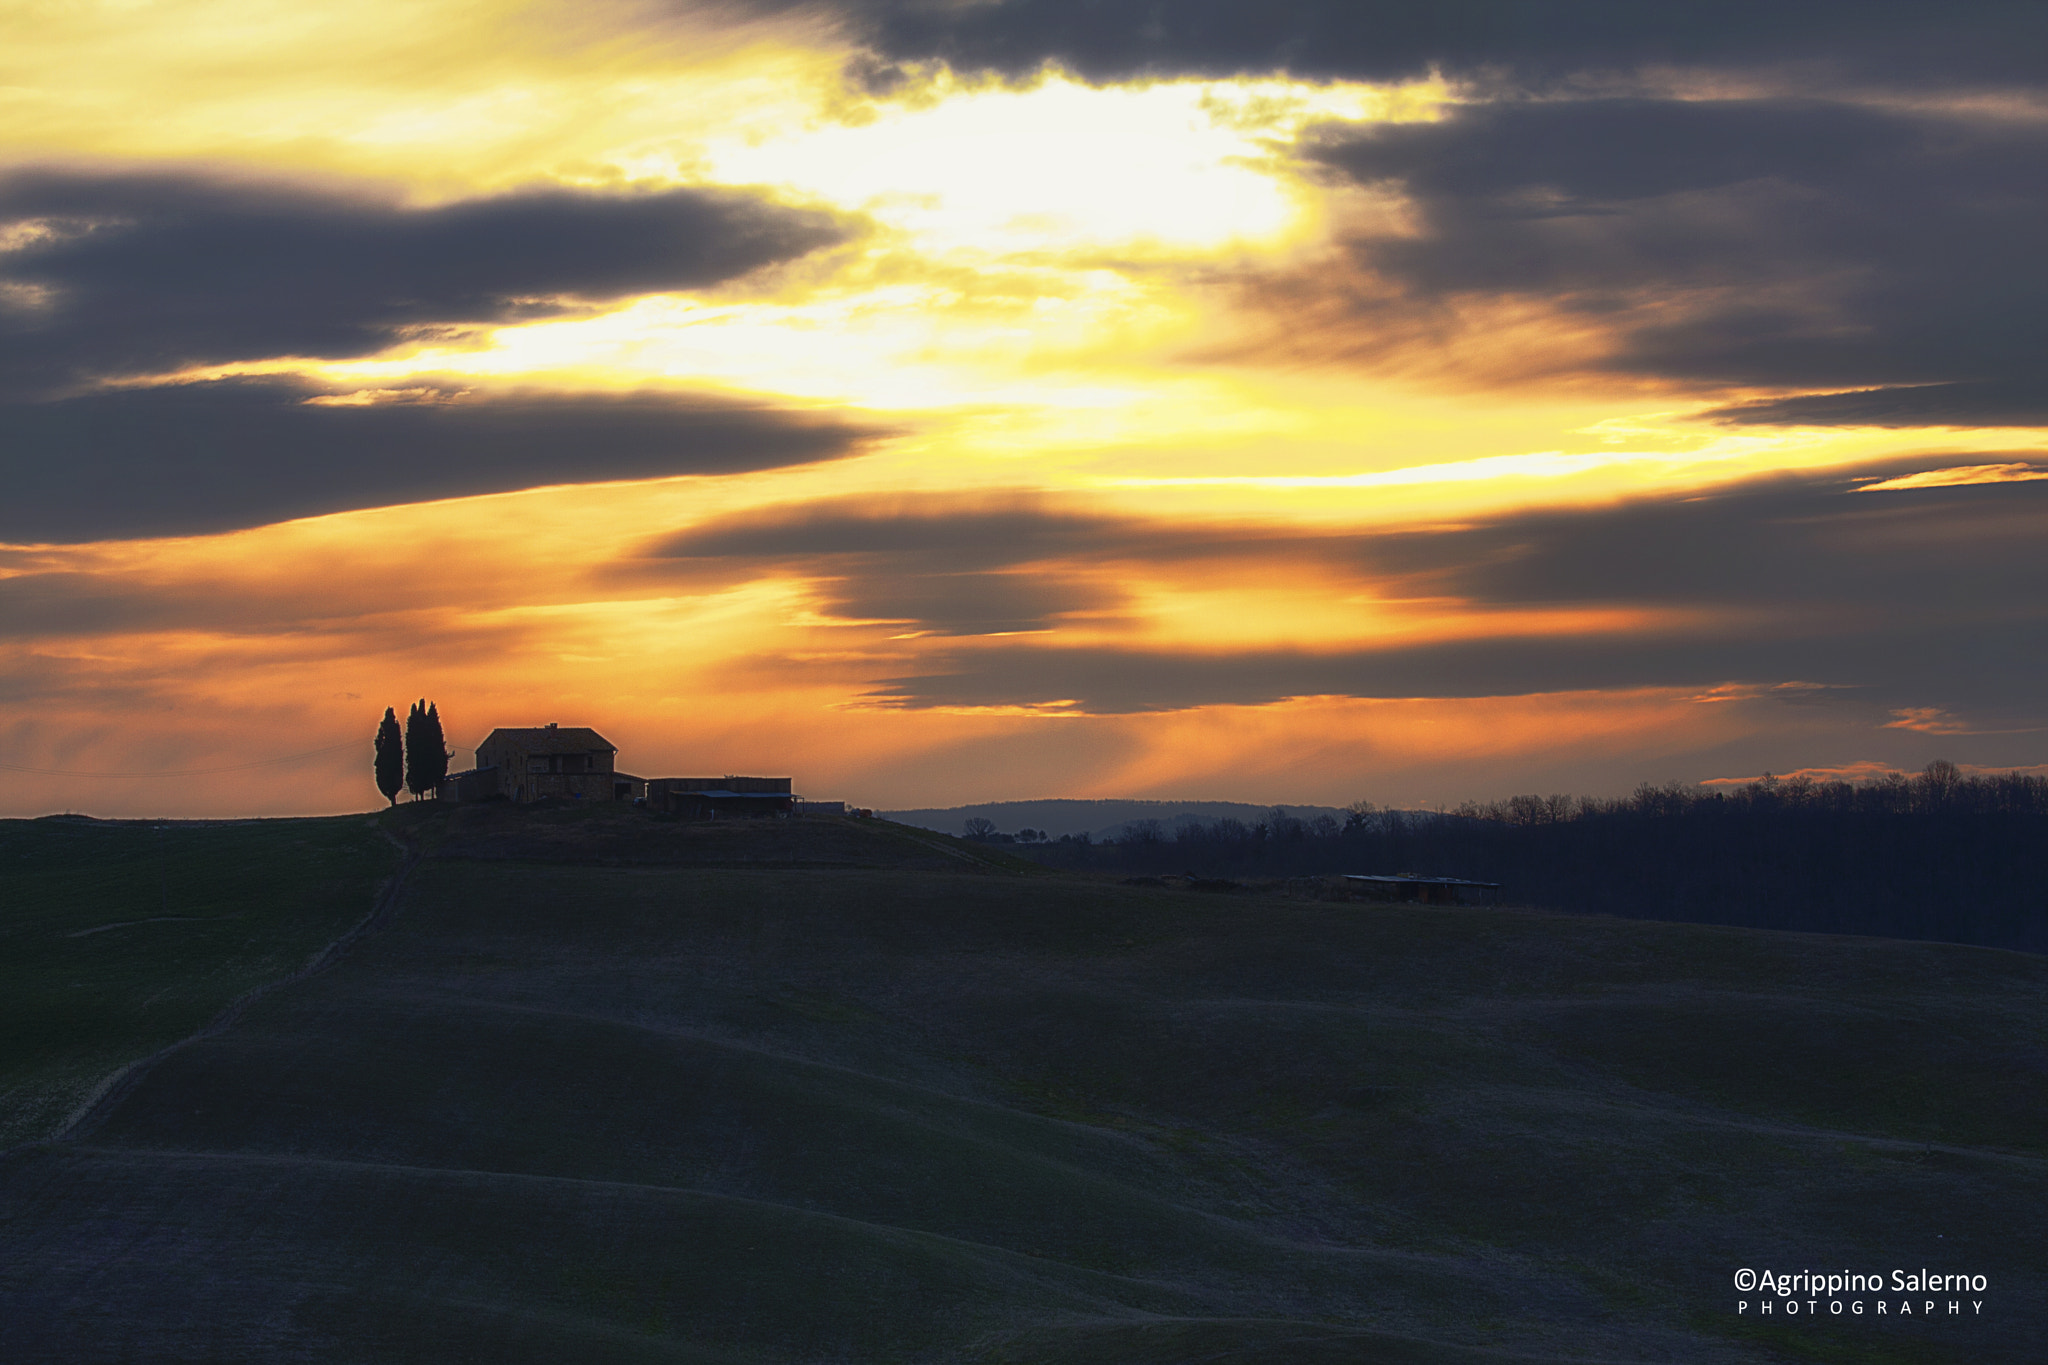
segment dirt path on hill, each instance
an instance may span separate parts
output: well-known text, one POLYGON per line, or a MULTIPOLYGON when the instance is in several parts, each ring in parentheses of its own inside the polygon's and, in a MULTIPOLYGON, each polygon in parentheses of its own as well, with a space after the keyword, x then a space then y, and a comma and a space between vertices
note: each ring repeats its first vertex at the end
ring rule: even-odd
POLYGON ((386 828, 378 831, 401 851, 403 857, 364 918, 331 941, 296 971, 255 987, 233 1000, 203 1027, 145 1057, 117 1069, 96 1085, 56 1132, 38 1142, 67 1142, 90 1136, 154 1066, 167 1057, 192 1044, 218 1036, 234 1025, 253 1004, 275 991, 302 982, 328 967, 354 942, 389 919, 408 878, 423 856, 416 845, 396 836, 386 828))

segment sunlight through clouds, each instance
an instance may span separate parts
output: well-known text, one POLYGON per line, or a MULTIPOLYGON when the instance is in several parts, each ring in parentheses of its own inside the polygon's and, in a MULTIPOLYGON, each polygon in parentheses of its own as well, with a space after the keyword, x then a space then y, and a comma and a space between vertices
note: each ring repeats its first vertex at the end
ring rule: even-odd
MULTIPOLYGON (((873 802, 1208 789, 1285 797, 1301 764, 1327 765, 1332 795, 1496 796, 1511 770, 1631 786, 1653 757, 1698 774, 1895 761, 2015 762, 2036 728, 2047 338, 2035 308, 2048 141, 2009 95, 1953 73, 1895 89, 1885 61, 1786 89, 1785 68, 1562 25, 1518 68, 1482 15, 1427 41, 1342 20, 1296 33, 1289 8, 1123 31, 1139 4, 1034 31, 1034 4, 939 7, 818 3, 347 1, 297 10, 245 0, 89 0, 0 11, 0 456, 11 483, 0 555, 0 679, 17 748, 125 769, 183 752, 149 734, 232 704, 283 753, 361 729, 356 700, 433 686, 463 724, 569 709, 662 755, 744 765, 780 753, 873 802)), ((352 788, 262 800, 345 809, 352 788)))
POLYGON ((1254 160, 1266 159, 1261 139, 1213 117, 1206 86, 1182 83, 1100 90, 1054 77, 1031 89, 946 92, 924 108, 883 107, 869 123, 818 128, 796 136, 753 143, 725 140, 710 147, 706 165, 723 182, 776 184, 874 214, 935 255, 972 250, 992 257, 1040 251, 1068 257, 1107 247, 1170 251, 1269 240, 1296 228, 1308 207, 1254 160))
POLYGON ((792 297, 740 301, 683 297, 647 298, 600 316, 497 329, 482 347, 433 347, 326 371, 350 379, 429 371, 506 377, 545 372, 598 384, 634 375, 902 409, 964 404, 1096 409, 1140 403, 1164 381, 1160 355, 1195 327, 1201 305, 1164 266, 1222 248, 1286 250, 1323 230, 1319 198, 1273 153, 1273 139, 1334 111, 1417 117, 1432 111, 1439 90, 1322 89, 1260 82, 1242 90, 1192 81, 1104 91, 1054 77, 1027 90, 940 88, 915 105, 885 105, 863 122, 812 120, 772 137, 758 132, 716 140, 684 178, 773 186, 793 201, 861 213, 876 225, 872 243, 836 259, 831 275, 801 274, 772 287, 792 297))

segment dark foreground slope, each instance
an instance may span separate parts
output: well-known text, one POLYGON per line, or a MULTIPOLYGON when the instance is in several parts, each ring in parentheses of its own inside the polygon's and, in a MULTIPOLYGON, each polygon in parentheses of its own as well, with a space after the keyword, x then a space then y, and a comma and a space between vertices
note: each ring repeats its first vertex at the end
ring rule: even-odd
POLYGON ((325 971, 263 999, 226 1032, 171 1054, 71 1140, 23 1149, 0 1164, 0 1360, 1339 1362, 1734 1360, 2036 1361, 2048 1323, 2048 961, 1986 950, 1477 910, 1377 909, 1183 893, 1003 871, 949 845, 855 824, 764 830, 786 865, 749 867, 744 835, 594 826, 589 846, 622 865, 577 865, 567 817, 535 826, 548 863, 511 861, 503 813, 415 833, 440 852, 414 870, 396 914, 325 971), (1737 1315, 1735 1270, 1922 1267, 1987 1276, 1981 1295, 1887 1295, 1886 1319, 1737 1315), (1982 1301, 1923 1321, 1922 1297, 1982 1301))
POLYGON ((399 863, 399 850, 368 818, 150 823, 61 818, 0 822, 0 1149, 54 1132, 119 1069, 195 1032, 243 993, 289 976, 368 913, 376 887, 399 863))

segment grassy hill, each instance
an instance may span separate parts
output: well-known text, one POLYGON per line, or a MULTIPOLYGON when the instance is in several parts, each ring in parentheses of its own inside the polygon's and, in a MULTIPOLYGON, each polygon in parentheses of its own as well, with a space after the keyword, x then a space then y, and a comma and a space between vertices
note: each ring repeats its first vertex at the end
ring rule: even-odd
POLYGON ((0 823, 0 1149, 51 1133, 118 1069, 196 1031, 243 993, 294 972, 370 911, 375 888, 396 869, 400 850, 367 818, 190 823, 108 822, 60 817, 0 823))
MULTIPOLYGON (((1181 891, 1045 873, 968 844, 875 821, 693 827, 615 812, 517 810, 399 811, 390 821, 423 852, 392 913, 320 971, 263 996, 225 1030, 163 1056, 64 1141, 28 1144, 0 1161, 0 1359, 796 1362, 2036 1361, 2048 1324, 2048 960, 1981 949, 1463 908, 1367 907, 1181 891), (1821 1319, 1735 1313, 1734 1270, 1922 1267, 1987 1276, 1981 1315, 1821 1319)), ((327 894, 326 872, 273 882, 273 911, 327 894)), ((8 906, 5 941, 44 949, 61 932, 8 906)), ((122 972, 171 971, 139 940, 122 972)))

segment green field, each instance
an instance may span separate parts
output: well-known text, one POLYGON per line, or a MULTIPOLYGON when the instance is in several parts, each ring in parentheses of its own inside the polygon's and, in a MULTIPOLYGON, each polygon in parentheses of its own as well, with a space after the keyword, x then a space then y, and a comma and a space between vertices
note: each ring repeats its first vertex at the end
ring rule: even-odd
POLYGON ((367 818, 189 823, 102 822, 62 818, 0 822, 0 1149, 52 1133, 110 1074, 199 1029, 244 992, 295 971, 370 910, 375 887, 397 867, 400 850, 367 818))
MULTIPOLYGON (((528 815, 501 807, 384 817, 423 851, 392 913, 324 969, 262 997, 226 1030, 165 1055, 65 1141, 28 1144, 0 1162, 0 1360, 931 1362, 2039 1361, 2048 1319, 2048 960, 1990 950, 1475 909, 1366 906, 1149 888, 1046 874, 942 837, 854 820, 708 828, 591 811, 528 815), (1983 1313, 1923 1320, 1737 1316, 1733 1271, 1921 1268, 1986 1275, 1983 1313)), ((89 1089, 86 1073, 149 1049, 132 996, 231 998, 222 950, 170 949, 141 935, 193 920, 64 937, 135 913, 151 831, 126 826, 96 913, 91 878, 43 822, 4 827, 45 890, 6 909, 7 985, 48 1003, 9 1030, 10 1068, 89 1089), (95 1010, 62 1012, 79 945, 94 946, 95 1010), (104 1013, 94 1043, 72 1046, 63 1030, 104 1013)), ((261 960, 283 972, 367 912, 396 855, 363 820, 176 829, 164 839, 305 840, 303 856, 238 880, 240 914, 306 932, 261 960)), ((244 990, 261 954, 230 954, 244 990)))

